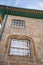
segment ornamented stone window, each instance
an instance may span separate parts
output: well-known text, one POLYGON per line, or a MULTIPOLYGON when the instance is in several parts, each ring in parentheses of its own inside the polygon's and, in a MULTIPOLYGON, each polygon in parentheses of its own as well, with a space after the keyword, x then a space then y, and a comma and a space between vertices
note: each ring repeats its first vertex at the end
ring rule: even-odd
POLYGON ((12 20, 12 26, 23 28, 24 28, 25 24, 23 20, 12 20))
POLYGON ((30 56, 30 41, 28 40, 14 39, 11 39, 10 51, 10 55, 15 55, 26 56, 30 56))

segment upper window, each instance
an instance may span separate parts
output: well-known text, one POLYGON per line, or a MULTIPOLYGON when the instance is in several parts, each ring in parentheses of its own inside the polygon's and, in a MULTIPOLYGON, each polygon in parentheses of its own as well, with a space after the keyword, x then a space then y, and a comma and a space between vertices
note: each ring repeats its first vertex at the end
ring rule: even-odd
POLYGON ((24 26, 24 21, 20 20, 13 20, 12 25, 13 26, 19 27, 23 28, 25 25, 24 26))
POLYGON ((17 55, 26 56, 30 56, 30 41, 28 40, 23 40, 15 39, 11 39, 10 51, 10 55, 17 55))

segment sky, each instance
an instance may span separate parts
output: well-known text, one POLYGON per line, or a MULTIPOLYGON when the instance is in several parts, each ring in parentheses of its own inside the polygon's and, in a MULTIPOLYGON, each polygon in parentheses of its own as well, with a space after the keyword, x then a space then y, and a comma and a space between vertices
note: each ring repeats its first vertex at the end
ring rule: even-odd
POLYGON ((19 7, 23 8, 32 9, 43 10, 43 0, 0 0, 0 5, 6 5, 15 7, 19 7))

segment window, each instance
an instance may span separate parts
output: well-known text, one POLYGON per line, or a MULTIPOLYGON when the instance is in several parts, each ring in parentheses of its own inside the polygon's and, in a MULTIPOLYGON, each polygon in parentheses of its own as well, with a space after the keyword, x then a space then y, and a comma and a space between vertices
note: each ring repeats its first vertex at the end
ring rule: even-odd
POLYGON ((17 55, 26 56, 30 56, 30 41, 28 40, 21 40, 15 39, 11 39, 10 51, 10 55, 17 55))
POLYGON ((23 28, 24 26, 24 21, 20 20, 13 20, 12 25, 13 26, 19 27, 23 28))

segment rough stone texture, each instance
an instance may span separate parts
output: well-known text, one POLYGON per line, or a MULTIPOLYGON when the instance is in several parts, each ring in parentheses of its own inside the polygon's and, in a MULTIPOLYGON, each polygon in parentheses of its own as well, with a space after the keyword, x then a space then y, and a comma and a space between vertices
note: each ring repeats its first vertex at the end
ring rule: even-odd
POLYGON ((3 35, 2 35, 1 41, 0 41, 0 60, 5 60, 0 62, 0 65, 43 65, 43 20, 42 19, 26 18, 27 17, 11 16, 11 15, 8 15, 8 17, 6 22, 5 29, 4 29, 3 35), (9 54, 10 39, 9 38, 10 38, 10 36, 12 37, 12 36, 18 36, 18 39, 19 37, 25 38, 26 37, 28 38, 29 37, 30 41, 32 39, 32 43, 30 45, 31 45, 31 52, 32 52, 32 56, 31 57, 19 57, 19 56, 16 57, 16 56, 11 56, 9 54), (14 27, 14 26, 12 26, 12 21, 14 19, 24 20, 25 21, 25 28, 14 27), (17 61, 17 63, 14 62, 14 61, 17 61), (20 62, 23 62, 23 63, 20 63, 20 62), (19 61, 21 61, 19 62, 19 61), (24 37, 23 36, 24 36, 24 37), (6 61, 6 62, 5 62, 6 61))
POLYGON ((43 65, 43 64, 36 64, 38 63, 34 64, 36 63, 32 63, 28 65, 43 65))
POLYGON ((0 61, 0 65, 8 65, 8 62, 2 61, 0 61))
POLYGON ((24 63, 14 62, 10 62, 10 65, 29 65, 29 63, 24 63))

